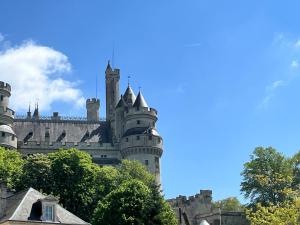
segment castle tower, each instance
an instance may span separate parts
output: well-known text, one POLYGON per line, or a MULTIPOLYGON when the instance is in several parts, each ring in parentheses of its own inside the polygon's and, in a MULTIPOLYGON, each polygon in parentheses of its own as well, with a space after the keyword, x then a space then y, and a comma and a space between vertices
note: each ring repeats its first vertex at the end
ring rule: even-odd
POLYGON ((87 99, 86 102, 87 116, 87 120, 90 121, 99 121, 99 112, 100 104, 100 100, 95 98, 91 98, 93 99, 87 99))
POLYGON ((12 128, 14 117, 15 112, 12 109, 8 108, 9 102, 9 98, 11 95, 11 86, 8 84, 0 81, 0 146, 7 148, 17 148, 17 140, 16 135, 12 128))
POLYGON ((108 63, 105 73, 106 87, 106 120, 111 122, 114 121, 115 117, 115 108, 118 102, 120 97, 119 92, 119 86, 120 74, 120 70, 118 69, 112 69, 109 62, 108 63))
POLYGON ((139 161, 147 167, 151 173, 155 175, 156 181, 160 185, 160 158, 162 154, 163 150, 163 146, 162 139, 155 127, 155 124, 157 120, 157 112, 154 108, 149 108, 147 103, 144 98, 141 92, 139 92, 132 106, 127 108, 124 113, 124 133, 121 139, 121 154, 123 159, 135 160, 139 161))

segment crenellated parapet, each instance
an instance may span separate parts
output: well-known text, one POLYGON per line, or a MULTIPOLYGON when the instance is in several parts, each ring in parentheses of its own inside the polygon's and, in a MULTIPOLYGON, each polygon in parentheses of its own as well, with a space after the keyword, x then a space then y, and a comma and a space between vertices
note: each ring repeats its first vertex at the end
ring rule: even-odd
POLYGON ((10 97, 11 90, 11 86, 9 84, 2 81, 0 81, 0 91, 2 91, 8 93, 10 97))

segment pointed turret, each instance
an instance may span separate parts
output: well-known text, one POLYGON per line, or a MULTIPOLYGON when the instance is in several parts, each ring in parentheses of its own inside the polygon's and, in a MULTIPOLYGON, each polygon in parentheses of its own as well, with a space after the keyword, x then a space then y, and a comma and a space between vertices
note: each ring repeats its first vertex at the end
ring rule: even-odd
POLYGON ((110 61, 109 60, 106 68, 106 71, 111 71, 112 69, 110 65, 110 61))
POLYGON ((142 108, 148 108, 148 105, 143 96, 141 92, 142 91, 139 91, 138 96, 137 96, 135 101, 133 105, 133 107, 142 108))
POLYGON ((38 104, 36 104, 36 107, 33 114, 33 118, 38 119, 39 119, 39 111, 38 104))
POLYGON ((130 85, 129 84, 125 92, 123 97, 125 102, 128 104, 132 104, 131 105, 135 102, 136 98, 136 97, 130 85))
POLYGON ((121 97, 116 107, 117 108, 124 107, 128 106, 127 105, 124 99, 123 95, 121 95, 121 97))

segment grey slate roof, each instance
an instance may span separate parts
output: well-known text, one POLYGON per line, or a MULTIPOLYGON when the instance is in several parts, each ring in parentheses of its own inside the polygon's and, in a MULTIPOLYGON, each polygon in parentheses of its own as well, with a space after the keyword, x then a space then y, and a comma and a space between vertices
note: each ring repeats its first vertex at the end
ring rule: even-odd
POLYGON ((133 104, 135 102, 136 98, 136 97, 130 85, 129 84, 125 92, 123 97, 125 102, 128 104, 130 103, 133 104))
POLYGON ((125 101, 123 96, 121 94, 121 97, 117 105, 116 104, 116 108, 125 107, 127 106, 127 103, 125 101))
MULTIPOLYGON (((7 206, 5 210, 5 216, 2 218, 0 218, 0 223, 7 220, 16 221, 37 221, 41 222, 40 218, 37 216, 41 213, 37 211, 42 209, 37 208, 37 203, 42 199, 46 198, 46 196, 36 190, 30 187, 27 191, 23 191, 11 196, 7 198, 7 206)), ((56 214, 58 218, 58 223, 69 224, 87 225, 89 224, 65 209, 60 206, 61 205, 56 205, 56 214)))
POLYGON ((148 105, 143 96, 140 90, 138 94, 138 95, 133 105, 133 107, 138 107, 136 108, 144 107, 148 107, 148 105))
POLYGON ((3 132, 15 135, 15 133, 10 126, 6 125, 0 125, 0 132, 3 132))
POLYGON ((40 142, 45 141, 45 136, 46 132, 49 132, 49 142, 83 142, 87 141, 94 142, 106 143, 110 143, 110 136, 108 124, 104 121, 92 123, 93 122, 86 122, 82 121, 78 122, 64 121, 40 120, 36 120, 16 119, 13 125, 13 129, 17 136, 19 141, 27 142, 28 141, 35 141, 40 142))
POLYGON ((145 134, 150 134, 154 136, 160 136, 156 129, 152 127, 134 127, 136 128, 131 128, 126 131, 123 136, 124 137, 132 135, 145 134))

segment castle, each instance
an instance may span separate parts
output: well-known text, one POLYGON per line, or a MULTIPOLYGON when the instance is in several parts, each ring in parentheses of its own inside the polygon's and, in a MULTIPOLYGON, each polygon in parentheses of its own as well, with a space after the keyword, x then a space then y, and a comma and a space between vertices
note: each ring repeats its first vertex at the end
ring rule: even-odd
POLYGON ((160 160, 163 150, 163 143, 162 138, 156 130, 157 112, 154 108, 150 108, 142 95, 141 90, 136 96, 129 84, 124 94, 120 95, 119 90, 120 70, 111 67, 109 61, 105 71, 106 97, 106 119, 102 120, 99 116, 100 100, 95 98, 86 99, 86 117, 82 118, 74 117, 61 117, 58 112, 54 112, 52 116, 45 117, 40 115, 37 104, 32 114, 29 108, 26 116, 15 116, 15 112, 9 108, 9 98, 11 95, 11 85, 0 81, 0 146, 11 149, 16 149, 24 155, 39 153, 48 153, 61 148, 76 148, 85 151, 91 155, 94 162, 100 165, 117 165, 122 159, 137 160, 144 164, 155 177, 157 182, 160 183, 160 160))

